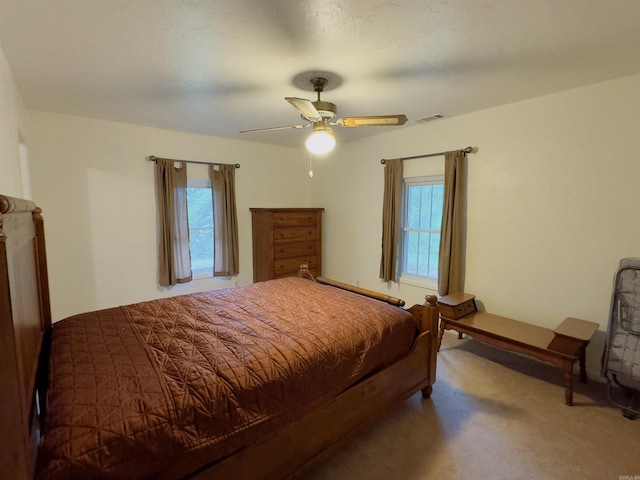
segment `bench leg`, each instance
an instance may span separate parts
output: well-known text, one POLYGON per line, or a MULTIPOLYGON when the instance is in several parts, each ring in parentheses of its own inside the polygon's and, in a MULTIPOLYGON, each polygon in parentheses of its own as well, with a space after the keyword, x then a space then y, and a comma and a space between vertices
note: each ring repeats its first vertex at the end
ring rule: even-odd
POLYGON ((445 330, 446 326, 446 322, 445 321, 441 319, 440 322, 438 340, 438 352, 440 349, 440 347, 445 330))
POLYGON ((579 354, 580 381, 586 384, 587 382, 587 376, 586 365, 585 356, 586 348, 582 348, 579 354))
POLYGON ((571 406, 573 405, 573 362, 569 360, 565 360, 563 363, 563 372, 565 392, 565 401, 566 405, 571 406))
MULTIPOLYGON (((447 329, 446 325, 446 321, 442 319, 440 319, 439 331, 438 340, 438 352, 440 349, 440 347, 445 330, 447 329)), ((460 332, 458 332, 458 339, 462 339, 464 335, 460 332)))

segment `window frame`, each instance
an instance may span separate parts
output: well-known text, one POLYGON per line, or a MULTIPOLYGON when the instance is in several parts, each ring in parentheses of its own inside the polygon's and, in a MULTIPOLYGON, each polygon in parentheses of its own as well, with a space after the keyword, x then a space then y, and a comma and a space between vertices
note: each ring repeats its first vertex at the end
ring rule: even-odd
MULTIPOLYGON (((437 185, 444 185, 444 173, 435 173, 426 175, 405 177, 403 178, 402 197, 401 230, 401 236, 398 247, 398 256, 400 263, 400 272, 399 283, 437 290, 438 286, 438 277, 433 278, 404 272, 405 262, 406 264, 405 253, 405 236, 408 231, 407 227, 408 219, 408 191, 410 186, 437 185)), ((410 231, 417 231, 414 228, 410 231)), ((443 232, 440 228, 439 233, 443 232)))
MULTIPOLYGON (((191 262, 192 278, 195 279, 212 278, 214 275, 214 265, 215 251, 212 256, 211 261, 211 267, 196 269, 193 266, 193 253, 191 249, 191 234, 192 230, 204 230, 201 228, 191 228, 191 222, 189 222, 189 231, 190 237, 189 246, 191 257, 191 262)), ((188 178, 187 185, 187 189, 200 188, 209 189, 213 199, 213 193, 210 179, 200 178, 188 178)), ((215 247, 215 222, 212 222, 211 230, 214 238, 214 249, 215 247)), ((187 199, 187 213, 190 221, 191 217, 187 199)), ((211 205, 213 215, 213 202, 211 205)))

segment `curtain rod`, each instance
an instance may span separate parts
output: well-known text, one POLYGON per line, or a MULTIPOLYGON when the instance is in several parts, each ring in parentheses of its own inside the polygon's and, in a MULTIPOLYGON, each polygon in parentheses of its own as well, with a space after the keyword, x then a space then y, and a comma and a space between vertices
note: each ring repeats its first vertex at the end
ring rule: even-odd
MULTIPOLYGON (((408 160, 413 159, 430 157, 443 155, 447 153, 448 152, 437 152, 439 153, 435 153, 419 155, 408 157, 397 158, 400 160, 408 160)), ((465 153, 472 153, 473 151, 473 147, 468 147, 459 150, 465 153)), ((381 163, 381 164, 385 164, 386 160, 382 158, 381 163)))
MULTIPOLYGON (((160 159, 162 160, 166 160, 197 164, 216 165, 226 165, 226 164, 214 162, 195 161, 191 160, 185 160, 173 159, 158 157, 151 155, 147 158, 151 161, 155 162, 160 159)), ((236 163, 234 168, 240 168, 240 164, 236 163)))

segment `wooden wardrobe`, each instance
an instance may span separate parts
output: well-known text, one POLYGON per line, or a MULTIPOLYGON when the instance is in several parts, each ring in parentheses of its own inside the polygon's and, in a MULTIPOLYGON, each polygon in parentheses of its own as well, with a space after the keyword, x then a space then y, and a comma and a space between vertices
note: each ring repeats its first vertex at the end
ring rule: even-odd
POLYGON ((252 216, 253 262, 253 278, 254 282, 289 276, 296 276, 300 265, 304 263, 308 264, 310 272, 315 276, 321 275, 321 256, 322 216, 323 208, 251 208, 252 216))

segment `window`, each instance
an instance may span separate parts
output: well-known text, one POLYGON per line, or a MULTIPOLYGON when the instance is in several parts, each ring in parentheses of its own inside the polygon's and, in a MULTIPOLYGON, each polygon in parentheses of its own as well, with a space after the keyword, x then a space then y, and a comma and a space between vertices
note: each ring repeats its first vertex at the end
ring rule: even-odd
POLYGON ((210 180, 194 179, 189 179, 187 189, 187 204, 189 224, 189 244, 191 256, 191 264, 193 277, 213 276, 214 250, 214 232, 212 194, 210 180))
POLYGON ((435 175, 434 176, 405 178, 404 183, 403 227, 402 232, 402 267, 401 282, 436 285, 438 276, 439 248, 443 208, 444 192, 444 175, 435 175))

